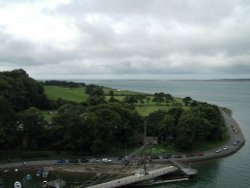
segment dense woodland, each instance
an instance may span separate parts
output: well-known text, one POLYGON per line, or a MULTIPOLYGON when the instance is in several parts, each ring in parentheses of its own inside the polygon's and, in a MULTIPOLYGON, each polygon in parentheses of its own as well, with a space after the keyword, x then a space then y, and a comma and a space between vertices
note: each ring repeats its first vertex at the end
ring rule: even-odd
MULTIPOLYGON (((145 117, 140 116, 135 109, 135 103, 139 101, 145 101, 150 100, 145 96, 126 96, 123 101, 116 100, 111 91, 109 101, 105 100, 103 87, 94 85, 77 84, 57 81, 53 81, 40 83, 30 78, 24 70, 13 70, 12 72, 0 72, 0 144, 2 150, 64 150, 85 152, 89 154, 111 153, 117 148, 134 147, 142 144, 143 136, 143 122, 147 121, 148 133, 149 136, 154 136, 159 138, 160 143, 173 146, 180 149, 189 150, 196 144, 203 141, 212 141, 221 140, 225 129, 224 122, 217 106, 194 101, 189 97, 183 98, 184 104, 191 107, 185 110, 181 106, 172 108, 168 111, 156 111, 145 117), (44 93, 43 84, 52 85, 54 84, 65 87, 86 87, 85 92, 89 94, 89 98, 86 102, 78 103, 74 103, 67 101, 49 101, 44 93), (44 115, 41 110, 49 111, 56 108, 57 111, 53 118, 50 122, 45 121, 44 115)), ((170 104, 173 98, 170 94, 159 93, 155 93, 153 100, 159 104, 163 103, 170 104)))

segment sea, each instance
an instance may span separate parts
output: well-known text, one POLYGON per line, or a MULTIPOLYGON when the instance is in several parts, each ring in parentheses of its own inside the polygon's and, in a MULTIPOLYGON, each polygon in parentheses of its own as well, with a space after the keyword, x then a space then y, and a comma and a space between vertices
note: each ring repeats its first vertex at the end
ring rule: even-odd
MULTIPOLYGON (((250 188, 250 145, 249 141, 250 133, 250 81, 234 80, 211 80, 207 81, 181 80, 78 80, 79 82, 83 82, 89 84, 95 84, 122 90, 130 90, 149 93, 161 92, 168 93, 176 97, 184 97, 188 96, 193 99, 218 105, 218 106, 230 108, 233 112, 233 117, 238 123, 241 128, 246 139, 245 145, 236 153, 227 157, 194 163, 191 164, 192 168, 198 169, 198 178, 193 181, 174 183, 162 185, 152 186, 152 188, 229 188, 250 188)), ((35 185, 28 187, 36 187, 35 185)), ((15 179, 10 177, 11 180, 15 179)))

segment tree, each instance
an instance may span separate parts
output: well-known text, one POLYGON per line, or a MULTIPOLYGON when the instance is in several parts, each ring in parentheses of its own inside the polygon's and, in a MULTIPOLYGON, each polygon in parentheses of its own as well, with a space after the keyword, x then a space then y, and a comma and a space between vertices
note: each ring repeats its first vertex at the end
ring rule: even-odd
POLYGON ((45 131, 45 123, 46 123, 42 114, 37 108, 32 107, 24 111, 19 114, 19 128, 21 132, 22 136, 22 147, 26 149, 36 149, 40 148, 38 147, 43 145, 43 138, 45 131))
POLYGON ((165 94, 162 92, 158 93, 155 93, 154 95, 153 102, 157 102, 155 103, 160 104, 163 102, 164 102, 164 100, 165 94))
POLYGON ((160 139, 160 141, 164 142, 165 141, 169 141, 170 143, 174 140, 176 133, 176 126, 174 116, 167 114, 167 116, 166 114, 160 123, 158 131, 158 135, 160 139))
POLYGON ((186 107, 187 106, 188 106, 192 100, 193 99, 189 97, 185 97, 184 99, 183 97, 183 101, 186 107))
POLYGON ((147 104, 149 104, 151 100, 151 98, 149 97, 144 98, 146 99, 147 104))
POLYGON ((90 106, 94 106, 105 103, 105 97, 103 96, 89 96, 87 100, 87 102, 90 106))
POLYGON ((33 106, 44 109, 49 107, 49 103, 45 94, 44 93, 43 86, 28 76, 28 75, 24 70, 20 69, 16 70, 15 70, 8 72, 9 71, 4 72, 0 72, 0 95, 5 97, 9 102, 10 103, 12 108, 16 111, 21 111, 33 106))
POLYGON ((156 111, 151 113, 145 118, 147 123, 147 132, 148 136, 159 136, 159 126, 162 120, 165 116, 167 113, 167 112, 160 110, 156 111))
POLYGON ((111 90, 110 89, 109 94, 111 97, 114 96, 114 92, 115 91, 111 90))
POLYGON ((176 128, 176 135, 175 146, 179 148, 187 150, 187 149, 191 149, 194 144, 195 136, 195 130, 194 126, 195 118, 189 111, 183 113, 176 128))
POLYGON ((110 97, 109 102, 120 102, 118 100, 114 98, 114 92, 115 91, 111 90, 109 92, 110 97))
POLYGON ((166 94, 165 97, 165 101, 167 106, 170 102, 173 102, 173 98, 170 94, 166 94))
POLYGON ((91 85, 87 85, 85 91, 86 93, 92 96, 103 96, 104 94, 104 92, 101 86, 96 86, 98 85, 89 84, 91 85))
POLYGON ((16 116, 10 104, 6 98, 2 96, 0 96, 0 141, 1 149, 5 149, 12 148, 16 147, 17 141, 17 134, 15 124, 16 120, 16 116))
POLYGON ((137 98, 134 96, 127 96, 129 95, 125 96, 125 99, 124 97, 123 102, 133 105, 133 104, 138 102, 137 98))
POLYGON ((134 146, 138 144, 138 140, 134 139, 134 136, 142 133, 142 123, 141 119, 137 113, 131 110, 124 105, 116 103, 110 103, 108 104, 104 104, 86 107, 81 105, 73 105, 73 104, 60 107, 58 114, 53 120, 53 124, 49 131, 50 136, 51 148, 57 148, 71 150, 84 151, 93 154, 105 153, 114 151, 116 148, 120 148, 126 145, 129 146, 134 146))

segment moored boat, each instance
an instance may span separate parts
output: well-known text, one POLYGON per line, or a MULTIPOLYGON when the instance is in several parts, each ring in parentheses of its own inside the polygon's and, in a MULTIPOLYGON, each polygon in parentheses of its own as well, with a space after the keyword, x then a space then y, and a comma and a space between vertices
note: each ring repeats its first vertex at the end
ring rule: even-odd
POLYGON ((44 178, 48 177, 49 173, 49 171, 48 170, 44 170, 42 173, 42 177, 44 178))
POLYGON ((42 171, 40 170, 39 169, 36 173, 36 176, 39 177, 42 175, 42 171))
POLYGON ((19 181, 15 181, 14 186, 14 188, 22 188, 22 186, 20 182, 19 181))
POLYGON ((27 174, 25 178, 28 182, 29 181, 32 180, 32 176, 29 174, 27 174))

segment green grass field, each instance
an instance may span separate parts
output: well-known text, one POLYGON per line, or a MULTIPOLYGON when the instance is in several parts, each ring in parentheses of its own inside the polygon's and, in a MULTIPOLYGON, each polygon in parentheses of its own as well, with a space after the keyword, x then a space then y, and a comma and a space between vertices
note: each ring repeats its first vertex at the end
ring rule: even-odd
POLYGON ((88 96, 89 95, 85 93, 85 88, 81 87, 82 88, 67 88, 55 86, 44 86, 46 95, 47 95, 50 100, 56 100, 60 98, 66 100, 76 102, 82 102, 87 100, 88 96))
MULTIPOLYGON (((87 100, 88 96, 89 95, 85 93, 85 88, 81 87, 82 88, 68 88, 56 86, 44 86, 46 95, 47 95, 50 100, 56 100, 60 98, 68 101, 79 102, 83 102, 87 100)), ((172 104, 168 106, 164 103, 158 105, 154 102, 152 101, 154 97, 149 95, 146 97, 150 99, 148 102, 145 98, 144 100, 144 104, 134 104, 136 105, 136 109, 140 115, 145 116, 146 116, 152 112, 159 110, 162 110, 167 111, 174 106, 172 104)), ((109 94, 110 90, 114 90, 114 97, 116 100, 123 101, 126 95, 146 95, 148 94, 136 92, 124 90, 117 90, 110 88, 106 88, 106 87, 103 89, 105 94, 105 99, 108 101, 110 98, 109 94)), ((175 98, 175 103, 186 108, 180 98, 175 98)), ((45 115, 48 119, 51 117, 47 117, 48 116, 45 111, 45 115)))

